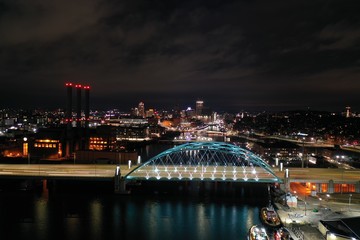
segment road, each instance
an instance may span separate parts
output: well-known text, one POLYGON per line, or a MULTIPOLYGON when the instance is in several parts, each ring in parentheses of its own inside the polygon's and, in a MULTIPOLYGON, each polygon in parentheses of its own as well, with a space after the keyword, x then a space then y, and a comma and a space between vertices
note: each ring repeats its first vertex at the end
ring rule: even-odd
MULTIPOLYGON (((98 164, 0 164, 0 177, 20 177, 73 178, 113 178, 115 174, 116 165, 98 164)), ((142 171, 134 172, 133 176, 146 179, 146 176, 155 177, 168 178, 170 174, 172 179, 181 176, 184 178, 198 178, 221 179, 226 178, 227 180, 244 178, 246 176, 250 179, 256 178, 256 176, 260 179, 269 180, 273 177, 260 168, 257 168, 255 174, 247 168, 246 174, 241 167, 236 168, 234 173, 233 167, 229 167, 217 166, 219 167, 210 166, 206 168, 198 167, 183 167, 170 166, 158 167, 158 172, 154 171, 153 167, 148 166, 140 169, 142 171)), ((331 179, 336 183, 354 183, 359 182, 360 170, 336 169, 304 168, 289 168, 290 178, 290 182, 301 182, 326 183, 331 179)), ((122 177, 130 171, 134 169, 137 165, 134 165, 129 169, 128 165, 121 165, 120 168, 122 177)), ((284 179, 284 172, 280 172, 277 168, 273 168, 275 174, 280 178, 284 179)))
MULTIPOLYGON (((58 178, 99 178, 110 179, 114 177, 116 169, 116 165, 85 164, 81 165, 82 164, 0 164, 0 177, 17 177, 58 178)), ((135 165, 131 169, 126 165, 120 165, 121 174, 123 175, 127 174, 131 170, 135 168, 135 165)))
MULTIPOLYGON (((359 181, 360 171, 359 169, 349 169, 327 168, 289 168, 290 180, 292 182, 302 182, 323 183, 327 183, 330 179, 337 183, 354 183, 359 181)), ((284 178, 284 172, 280 172, 278 169, 274 169, 274 170, 278 177, 284 178)))

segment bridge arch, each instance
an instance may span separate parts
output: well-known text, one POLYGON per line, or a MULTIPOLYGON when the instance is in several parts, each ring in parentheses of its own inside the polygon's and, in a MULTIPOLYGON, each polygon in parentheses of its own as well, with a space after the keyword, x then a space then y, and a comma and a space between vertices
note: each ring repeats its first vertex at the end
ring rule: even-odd
POLYGON ((174 147, 159 154, 136 168, 124 177, 128 180, 157 180, 186 181, 190 180, 223 181, 250 182, 258 182, 279 183, 282 181, 275 174, 267 163, 251 152, 235 145, 221 142, 191 142, 174 147))

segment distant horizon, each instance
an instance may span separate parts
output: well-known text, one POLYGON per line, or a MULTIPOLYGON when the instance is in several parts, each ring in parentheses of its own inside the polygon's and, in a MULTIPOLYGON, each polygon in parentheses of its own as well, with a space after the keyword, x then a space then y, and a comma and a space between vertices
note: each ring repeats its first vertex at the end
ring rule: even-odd
MULTIPOLYGON (((216 112, 220 114, 225 113, 230 113, 235 114, 243 112, 254 113, 260 113, 264 112, 269 113, 273 113, 296 112, 303 112, 307 111, 314 112, 341 113, 346 112, 346 107, 340 110, 326 110, 315 108, 308 107, 300 108, 275 109, 241 109, 237 111, 235 110, 223 110, 219 109, 219 110, 208 107, 212 112, 216 112)), ((50 108, 48 107, 28 107, 24 108, 18 107, 0 107, 0 110, 29 111, 33 111, 37 110, 42 111, 52 111, 61 110, 66 111, 66 106, 61 106, 59 107, 50 108)), ((92 108, 90 104, 90 111, 104 111, 117 110, 121 113, 131 113, 131 109, 137 107, 135 104, 132 108, 126 109, 122 109, 118 107, 112 107, 106 108, 102 107, 98 108, 93 107, 92 108)), ((159 111, 171 111, 175 108, 153 107, 147 107, 145 102, 145 110, 152 109, 159 111)), ((183 108, 179 108, 180 111, 185 110, 189 107, 195 110, 195 103, 193 106, 187 105, 183 108)), ((350 112, 358 114, 360 111, 355 110, 351 108, 350 112)), ((73 106, 73 112, 75 112, 75 106, 73 106)), ((209 106, 204 106, 207 107, 209 106)))

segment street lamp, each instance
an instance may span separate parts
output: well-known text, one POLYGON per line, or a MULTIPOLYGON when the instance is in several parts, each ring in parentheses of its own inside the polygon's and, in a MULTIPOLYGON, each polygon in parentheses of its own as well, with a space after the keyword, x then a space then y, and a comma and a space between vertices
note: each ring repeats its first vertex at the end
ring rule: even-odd
POLYGON ((349 202, 348 209, 350 212, 350 207, 352 194, 349 194, 349 202))
POLYGON ((327 202, 327 206, 330 210, 329 201, 330 195, 328 194, 326 194, 326 200, 328 203, 327 202))
POLYGON ((29 146, 28 139, 29 138, 25 137, 23 139, 23 155, 27 156, 28 164, 30 164, 30 159, 29 146))

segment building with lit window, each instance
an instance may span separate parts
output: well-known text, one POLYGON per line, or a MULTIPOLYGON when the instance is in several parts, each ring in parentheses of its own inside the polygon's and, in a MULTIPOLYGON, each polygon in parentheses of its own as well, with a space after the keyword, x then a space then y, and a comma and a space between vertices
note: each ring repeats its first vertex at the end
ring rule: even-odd
POLYGON ((252 150, 256 153, 265 158, 269 157, 273 158, 277 158, 280 160, 292 160, 298 158, 299 153, 301 152, 301 148, 297 145, 293 143, 284 141, 275 141, 273 142, 255 142, 252 150))
POLYGON ((119 126, 117 129, 116 139, 119 141, 145 141, 150 140, 149 133, 149 127, 146 125, 141 125, 137 126, 119 126))
MULTIPOLYGON (((28 143, 28 151, 31 155, 31 158, 42 159, 61 159, 63 154, 64 148, 63 150, 64 145, 63 145, 65 129, 59 128, 54 129, 42 129, 36 134, 34 138, 30 140, 30 139, 25 142, 28 143)), ((24 147, 23 151, 27 150, 24 147)))
POLYGON ((89 150, 96 150, 100 151, 107 150, 112 150, 116 149, 116 131, 115 127, 110 126, 106 125, 108 126, 100 126, 90 132, 89 146, 89 150))

